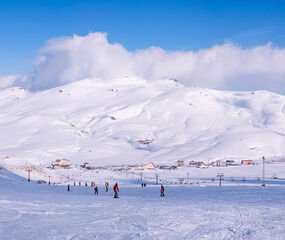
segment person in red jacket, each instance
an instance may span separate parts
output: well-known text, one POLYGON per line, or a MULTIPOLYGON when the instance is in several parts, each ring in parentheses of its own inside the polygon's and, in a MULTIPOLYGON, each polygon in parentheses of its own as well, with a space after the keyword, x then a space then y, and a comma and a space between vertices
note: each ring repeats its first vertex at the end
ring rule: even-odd
POLYGON ((97 185, 94 189, 95 196, 96 195, 98 195, 98 189, 97 185))
POLYGON ((161 197, 162 197, 166 196, 164 194, 164 187, 165 186, 161 185, 161 197))
POLYGON ((118 185, 117 183, 116 183, 113 188, 114 192, 114 198, 119 198, 118 195, 119 190, 118 185))

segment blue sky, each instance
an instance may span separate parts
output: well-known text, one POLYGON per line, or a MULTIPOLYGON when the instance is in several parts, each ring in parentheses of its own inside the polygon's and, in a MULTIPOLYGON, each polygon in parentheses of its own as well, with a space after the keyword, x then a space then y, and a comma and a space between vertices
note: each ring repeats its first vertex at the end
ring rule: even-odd
POLYGON ((194 50, 208 48, 214 45, 230 41, 244 48, 265 44, 271 42, 280 47, 285 47, 285 1, 250 1, 231 1, 227 0, 221 1, 206 0, 192 1, 167 0, 161 1, 157 0, 141 1, 131 0, 127 1, 65 0, 18 0, 0 1, 0 75, 15 74, 24 74, 33 69, 32 61, 37 57, 38 51, 48 39, 63 36, 69 36, 73 34, 85 35, 89 32, 107 32, 109 41, 121 43, 128 51, 143 49, 153 46, 158 46, 166 50, 194 50))

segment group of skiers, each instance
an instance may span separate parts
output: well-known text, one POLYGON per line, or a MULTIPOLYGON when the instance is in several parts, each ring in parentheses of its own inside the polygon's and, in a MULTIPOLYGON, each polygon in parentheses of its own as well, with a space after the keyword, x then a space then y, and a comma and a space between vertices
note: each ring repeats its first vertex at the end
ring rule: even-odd
MULTIPOLYGON (((113 188, 114 192, 114 198, 119 198, 118 195, 119 190, 118 185, 117 183, 116 183, 113 188)), ((105 186, 106 190, 104 191, 108 192, 109 183, 107 182, 105 182, 105 186)), ((95 186, 94 191, 95 195, 98 195, 98 188, 99 187, 95 186)))
MULTIPOLYGON (((114 198, 119 198, 118 194, 119 190, 117 182, 113 187, 114 194, 114 198)), ((164 197, 165 196, 164 192, 165 190, 163 185, 161 185, 160 194, 161 192, 161 197, 164 197)), ((98 188, 96 185, 94 188, 94 194, 97 195, 98 195, 98 188)), ((106 193, 107 192, 108 192, 109 183, 107 182, 105 182, 106 193)), ((70 184, 68 184, 67 187, 67 191, 70 191, 70 184)), ((142 187, 146 187, 146 186, 145 182, 144 185, 142 182, 142 187)), ((94 187, 95 183, 94 182, 94 185, 92 184, 94 187)))

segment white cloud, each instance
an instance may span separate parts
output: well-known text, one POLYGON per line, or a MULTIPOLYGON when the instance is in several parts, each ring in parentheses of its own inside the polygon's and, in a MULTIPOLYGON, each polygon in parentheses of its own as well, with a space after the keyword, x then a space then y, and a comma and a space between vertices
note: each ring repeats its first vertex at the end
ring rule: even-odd
POLYGON ((35 64, 35 69, 33 73, 28 76, 30 88, 39 90, 53 87, 89 77, 97 77, 107 80, 127 75, 133 75, 145 78, 149 80, 164 78, 174 78, 179 80, 189 86, 194 86, 232 90, 242 90, 265 89, 285 93, 285 49, 275 47, 271 44, 244 49, 229 43, 197 51, 166 51, 157 47, 153 47, 146 49, 133 52, 127 51, 122 45, 115 43, 109 43, 107 39, 107 35, 103 33, 91 33, 86 36, 75 36, 49 40, 45 46, 40 50, 40 55, 35 64))
POLYGON ((9 87, 14 86, 12 85, 16 82, 15 81, 19 79, 19 76, 17 75, 8 75, 4 76, 0 76, 0 89, 8 88, 9 87))

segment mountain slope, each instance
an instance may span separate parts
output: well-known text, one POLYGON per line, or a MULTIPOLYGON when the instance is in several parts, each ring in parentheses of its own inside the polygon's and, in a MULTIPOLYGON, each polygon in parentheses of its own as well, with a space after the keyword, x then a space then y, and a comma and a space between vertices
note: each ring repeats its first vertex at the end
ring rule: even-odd
POLYGON ((177 160, 182 159, 187 162, 191 160, 208 161, 213 161, 217 159, 259 159, 262 155, 269 156, 285 156, 285 97, 265 91, 247 92, 230 92, 196 88, 188 88, 174 80, 155 81, 151 83, 135 77, 127 77, 115 80, 106 83, 97 79, 87 79, 67 85, 42 92, 32 93, 20 88, 11 88, 0 91, 0 151, 2 164, 16 165, 20 162, 42 166, 47 166, 57 158, 69 158, 75 166, 87 161, 97 166, 110 164, 129 164, 149 162, 172 164, 177 160))

